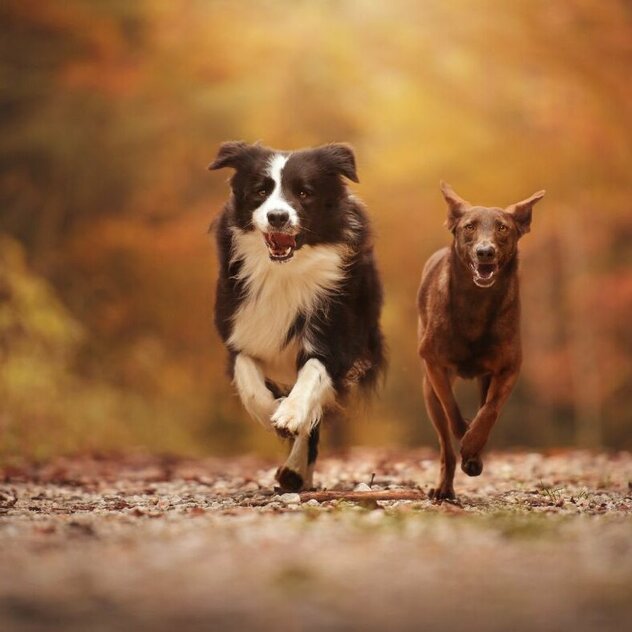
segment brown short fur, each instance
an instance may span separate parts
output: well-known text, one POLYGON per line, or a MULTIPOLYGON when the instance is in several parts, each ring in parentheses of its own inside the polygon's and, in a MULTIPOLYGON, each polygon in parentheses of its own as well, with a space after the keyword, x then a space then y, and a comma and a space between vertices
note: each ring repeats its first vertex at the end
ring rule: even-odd
POLYGON ((520 309, 517 257, 518 240, 530 229, 532 206, 545 195, 543 191, 505 209, 473 206, 461 198, 447 185, 442 183, 442 192, 449 208, 447 224, 454 236, 452 245, 433 254, 425 265, 418 295, 419 326, 418 335, 418 351, 427 369, 423 382, 423 391, 427 410, 437 432, 440 444, 441 472, 438 486, 431 494, 438 500, 455 498, 453 483, 456 462, 450 432, 461 442, 461 468, 469 476, 478 476, 483 468, 481 454, 493 426, 516 381, 521 364, 520 309), (480 387, 480 408, 471 423, 463 419, 451 387, 456 377, 477 379, 480 387))

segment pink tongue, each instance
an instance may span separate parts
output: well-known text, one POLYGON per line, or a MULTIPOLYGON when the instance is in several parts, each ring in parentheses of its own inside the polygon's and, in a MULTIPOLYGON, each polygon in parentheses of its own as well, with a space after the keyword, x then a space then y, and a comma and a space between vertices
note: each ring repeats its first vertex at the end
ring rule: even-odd
POLYGON ((478 273, 480 277, 485 278, 490 277, 494 270, 494 266, 489 264, 479 264, 478 269, 478 273))
POLYGON ((270 233, 270 240, 274 245, 276 247, 285 248, 289 246, 295 246, 295 240, 294 236, 286 233, 270 233))

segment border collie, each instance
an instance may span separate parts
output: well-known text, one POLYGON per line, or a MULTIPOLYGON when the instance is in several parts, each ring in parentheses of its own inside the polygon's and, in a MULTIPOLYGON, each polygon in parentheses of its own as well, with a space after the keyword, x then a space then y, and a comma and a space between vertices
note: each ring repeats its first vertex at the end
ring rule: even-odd
POLYGON ((382 288, 373 252, 369 220, 362 204, 348 191, 344 178, 358 183, 353 149, 342 143, 295 151, 277 151, 261 145, 236 141, 223 143, 209 169, 233 168, 235 172, 230 181, 231 195, 215 225, 219 263, 214 322, 229 352, 229 371, 244 406, 251 416, 293 442, 286 464, 277 471, 276 478, 282 489, 296 491, 313 486, 313 469, 317 457, 320 423, 324 416, 342 402, 354 385, 369 391, 376 385, 385 365, 383 339, 379 323, 382 300, 382 288))

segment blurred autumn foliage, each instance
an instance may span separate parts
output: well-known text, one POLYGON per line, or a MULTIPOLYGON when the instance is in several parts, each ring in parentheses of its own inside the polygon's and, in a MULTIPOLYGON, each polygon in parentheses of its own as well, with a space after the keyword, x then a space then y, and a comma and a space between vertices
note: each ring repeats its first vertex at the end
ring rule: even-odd
MULTIPOLYGON (((206 229, 227 195, 226 176, 205 171, 221 140, 246 139, 286 149, 332 141, 350 141, 356 149, 361 183, 353 188, 367 203, 376 224, 377 248, 386 287, 384 325, 392 356, 389 378, 380 400, 345 430, 345 442, 411 445, 435 441, 419 396, 420 370, 415 349, 415 293, 424 260, 449 240, 437 183, 444 178, 471 202, 505 206, 545 187, 548 196, 535 210, 534 230, 522 242, 524 366, 521 378, 493 438, 494 445, 582 445, 632 447, 632 330, 632 216, 630 212, 632 156, 632 11, 627 1, 463 0, 183 1, 4 0, 0 7, 0 454, 42 457, 80 450, 115 450, 139 446, 156 451, 211 453, 275 449, 274 439, 245 417, 224 374, 224 352, 211 324, 216 255, 206 229)), ((461 394, 470 411, 476 398, 467 386, 461 394)))

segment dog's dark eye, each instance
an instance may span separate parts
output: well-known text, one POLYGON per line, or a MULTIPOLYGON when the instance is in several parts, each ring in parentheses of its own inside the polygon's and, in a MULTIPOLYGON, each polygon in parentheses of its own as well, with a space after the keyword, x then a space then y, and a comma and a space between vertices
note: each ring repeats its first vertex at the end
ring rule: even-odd
POLYGON ((261 188, 259 188, 256 192, 259 197, 265 197, 267 194, 267 189, 263 187, 261 188))
POLYGON ((469 223, 465 225, 464 228, 467 231, 472 231, 475 229, 475 225, 473 223, 469 223))
POLYGON ((305 199, 309 197, 310 193, 307 191, 303 189, 298 191, 298 197, 301 199, 305 199))
POLYGON ((497 227, 498 231, 503 232, 507 231, 508 229, 506 225, 502 224, 498 224, 497 227))

